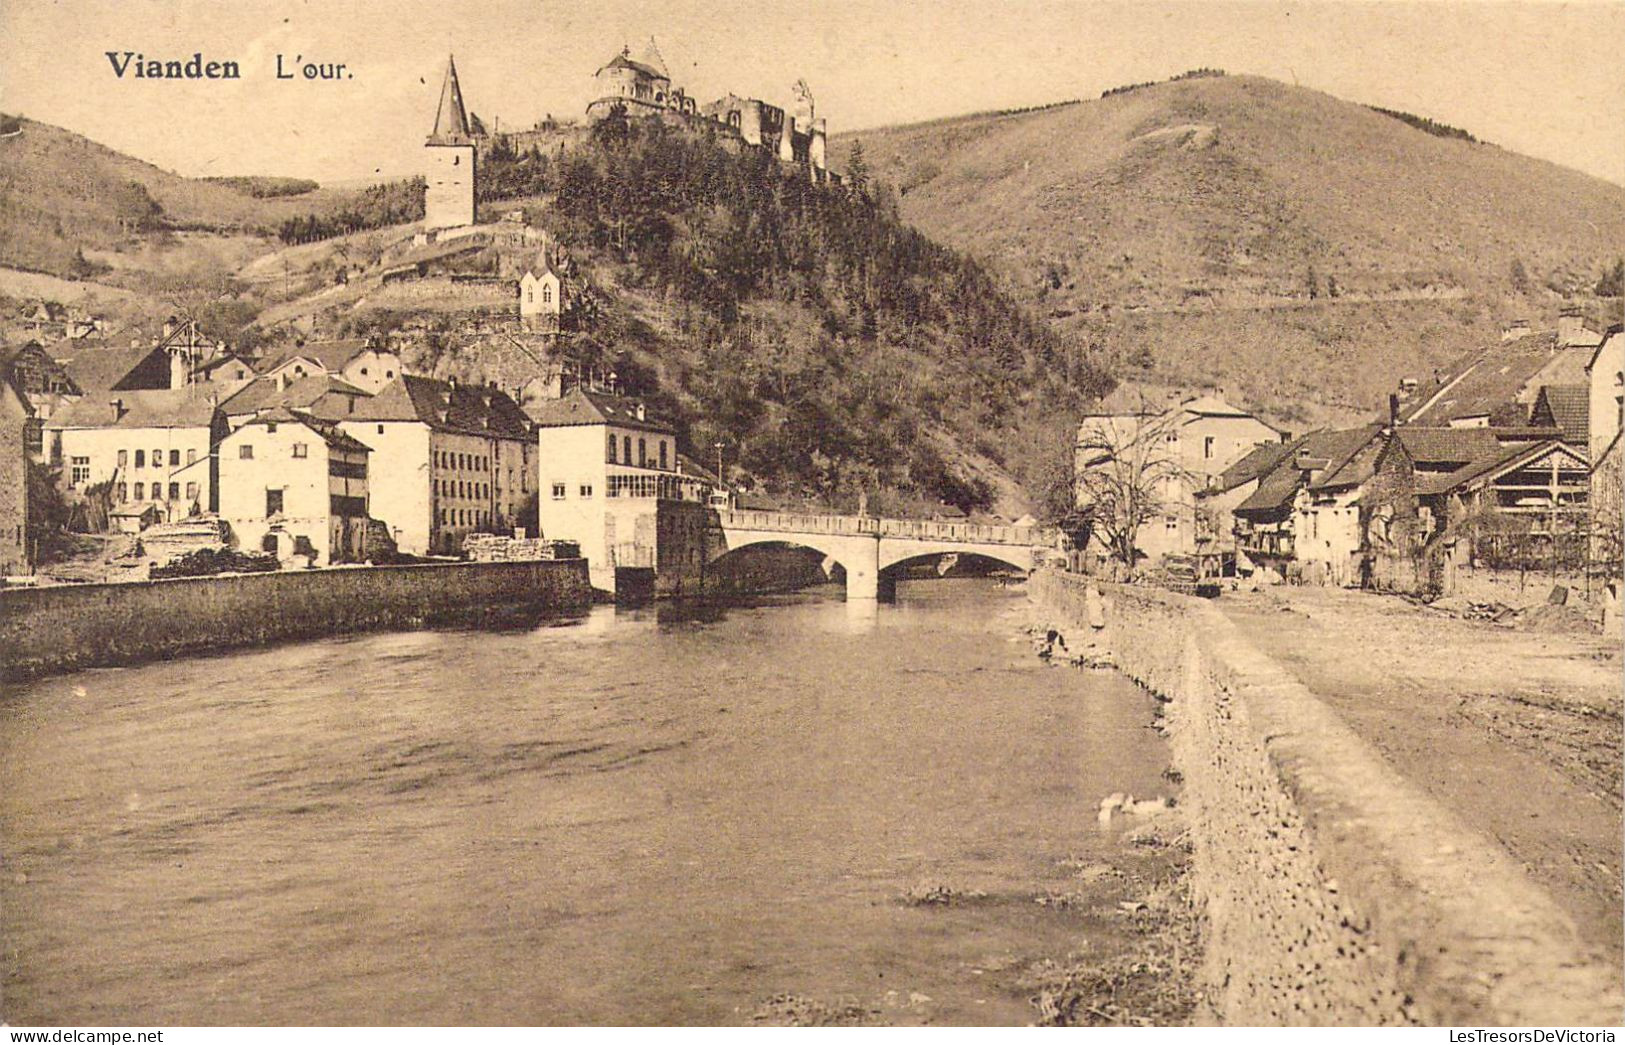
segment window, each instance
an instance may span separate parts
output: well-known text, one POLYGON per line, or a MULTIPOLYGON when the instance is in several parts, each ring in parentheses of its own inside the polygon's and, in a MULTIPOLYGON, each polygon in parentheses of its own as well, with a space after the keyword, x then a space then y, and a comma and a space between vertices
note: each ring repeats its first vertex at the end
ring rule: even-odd
POLYGON ((616 463, 616 453, 617 445, 615 435, 609 434, 607 444, 607 461, 610 463, 616 463))
POLYGON ((250 460, 254 459, 253 446, 250 444, 242 444, 239 448, 239 458, 242 460, 250 460))
POLYGON ((668 468, 668 453, 666 441, 662 440, 659 443, 659 467, 663 470, 668 468))
POLYGON ((117 484, 116 493, 117 500, 122 503, 128 499, 128 484, 122 482, 117 484))
POLYGON ((380 435, 384 435, 384 425, 380 424, 376 426, 376 433, 380 435))
POLYGON ((190 482, 186 484, 186 499, 194 501, 199 497, 199 484, 195 482, 190 482))
POLYGON ((623 453, 622 455, 623 463, 630 465, 633 459, 632 454, 632 444, 630 435, 623 437, 623 453))
POLYGON ((533 288, 527 288, 526 293, 526 300, 527 304, 534 303, 534 292, 533 288))
POLYGON ((280 489, 266 489, 266 517, 269 518, 282 512, 284 507, 284 491, 280 489))
POLYGON ((646 441, 643 437, 639 437, 638 444, 638 463, 639 467, 645 467, 647 464, 646 441))
POLYGON ((162 467, 163 457, 163 452, 161 449, 152 451, 151 460, 152 467, 157 468, 162 467))
POLYGON ((172 467, 179 467, 180 463, 180 454, 179 450, 173 449, 169 451, 169 465, 172 467))
POLYGON ((588 483, 582 483, 579 488, 579 496, 583 499, 590 499, 593 495, 593 486, 588 483))
POLYGON ((292 444, 292 457, 298 459, 306 458, 308 454, 307 444, 301 442, 292 444))
POLYGON ((1205 459, 1211 459, 1214 455, 1215 436, 1204 436, 1204 445, 1203 450, 1205 459))
POLYGON ((186 452, 186 461, 188 465, 195 463, 196 457, 196 449, 188 449, 186 452))
POLYGON ((266 427, 268 433, 272 434, 276 433, 278 426, 276 422, 267 422, 266 427))
POLYGON ((117 451, 117 464, 119 468, 126 468, 128 461, 128 450, 122 450, 117 451))
POLYGON ((141 468, 145 466, 145 452, 139 449, 135 451, 135 468, 141 468))
POLYGON ((548 284, 543 286, 542 298, 543 303, 551 304, 553 299, 552 288, 548 284))
POLYGON ((564 500, 566 496, 566 484, 562 482, 555 482, 552 486, 552 498, 555 500, 564 500))
POLYGON ((88 482, 90 477, 90 457, 76 456, 71 458, 71 466, 70 485, 77 485, 88 482))
POLYGON ((168 498, 171 500, 180 500, 180 484, 175 482, 170 482, 168 489, 168 498))

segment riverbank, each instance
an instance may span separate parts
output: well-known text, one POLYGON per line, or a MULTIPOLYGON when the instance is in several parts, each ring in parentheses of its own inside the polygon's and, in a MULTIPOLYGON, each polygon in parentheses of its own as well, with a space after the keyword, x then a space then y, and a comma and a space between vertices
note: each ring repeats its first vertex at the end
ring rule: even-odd
POLYGON ((0 679, 12 681, 85 668, 130 664, 291 640, 374 630, 466 623, 521 622, 549 614, 585 611, 593 599, 585 559, 525 562, 341 568, 110 584, 71 585, 0 590, 0 679))
MULTIPOLYGON (((1572 919, 1499 847, 1404 778, 1299 681, 1265 655, 1212 605, 1150 589, 1106 585, 1104 639, 1121 670, 1168 699, 1175 765, 1183 774, 1193 849, 1192 886, 1207 919, 1205 978, 1215 1019, 1232 1024, 1592 1025, 1618 1023, 1622 1008, 1618 964, 1580 938, 1572 919)), ((1044 571, 1033 577, 1034 596, 1081 633, 1089 631, 1085 578, 1044 571)))
POLYGON ((1340 589, 1284 586, 1255 593, 1226 594, 1215 604, 1245 637, 1305 685, 1411 783, 1507 850, 1573 919, 1584 940, 1622 962, 1622 827, 1621 664, 1619 643, 1589 631, 1554 632, 1504 627, 1487 620, 1465 620, 1394 597, 1340 589))

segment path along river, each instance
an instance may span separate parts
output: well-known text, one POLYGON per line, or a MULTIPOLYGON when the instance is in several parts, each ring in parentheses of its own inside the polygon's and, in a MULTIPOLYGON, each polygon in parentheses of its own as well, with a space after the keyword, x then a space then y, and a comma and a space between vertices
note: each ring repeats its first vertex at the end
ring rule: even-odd
POLYGON ((514 632, 430 631, 366 635, 47 679, 0 695, 0 1019, 14 1024, 740 1023, 779 996, 864 1009, 873 1023, 1029 1023, 1035 1016, 1010 969, 1066 954, 1112 928, 1106 916, 1034 903, 1091 860, 1112 860, 1122 846, 1096 826, 1095 806, 1110 791, 1162 794, 1166 747, 1150 728, 1151 699, 1115 674, 1043 666, 1019 631, 1026 598, 983 579, 904 582, 897 603, 858 613, 830 589, 724 607, 595 608, 589 616, 514 632), (936 884, 988 894, 966 906, 909 905, 899 897, 936 884))

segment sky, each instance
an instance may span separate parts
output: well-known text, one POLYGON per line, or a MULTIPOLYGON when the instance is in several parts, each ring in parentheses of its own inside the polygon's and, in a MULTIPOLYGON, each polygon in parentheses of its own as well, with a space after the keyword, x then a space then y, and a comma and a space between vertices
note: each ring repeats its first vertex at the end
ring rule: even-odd
POLYGON ((751 0, 747 3, 626 0, 3 0, 0 4, 0 109, 65 127, 114 148, 186 175, 276 174, 336 182, 415 173, 431 126, 447 55, 455 54, 466 104, 490 126, 529 126, 545 114, 577 118, 592 97, 592 73, 628 43, 635 52, 653 35, 677 83, 703 103, 731 91, 793 108, 792 84, 804 77, 832 133, 1097 95, 1118 84, 1159 79, 1200 65, 1267 76, 1358 102, 1405 110, 1464 128, 1482 139, 1625 185, 1625 0, 1419 3, 1265 2, 1104 3, 1079 0, 751 0), (117 78, 105 52, 129 50, 160 59, 236 60, 241 80, 177 81, 117 78), (345 63, 347 76, 336 80, 276 79, 277 54, 289 68, 301 62, 345 63))

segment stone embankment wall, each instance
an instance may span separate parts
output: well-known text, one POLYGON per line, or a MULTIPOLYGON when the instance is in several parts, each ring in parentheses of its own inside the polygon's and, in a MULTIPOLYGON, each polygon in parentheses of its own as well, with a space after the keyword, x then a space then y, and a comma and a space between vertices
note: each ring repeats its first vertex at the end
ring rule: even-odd
MULTIPOLYGON (((1571 921, 1504 851, 1404 780, 1315 696, 1239 634, 1217 609, 1200 600, 1133 586, 1099 585, 1106 602, 1105 641, 1121 670, 1168 700, 1174 761, 1186 780, 1183 798, 1194 846, 1193 880, 1206 920, 1205 976, 1215 1017, 1228 1024, 1618 1025, 1624 1010, 1619 971, 1580 944, 1571 921)), ((1031 580, 1034 598, 1064 626, 1086 629, 1085 578, 1042 570, 1031 580)))
POLYGON ((585 559, 530 562, 348 568, 114 584, 77 585, 0 591, 0 679, 15 679, 88 667, 132 663, 179 655, 350 632, 586 609, 593 601, 585 559))

